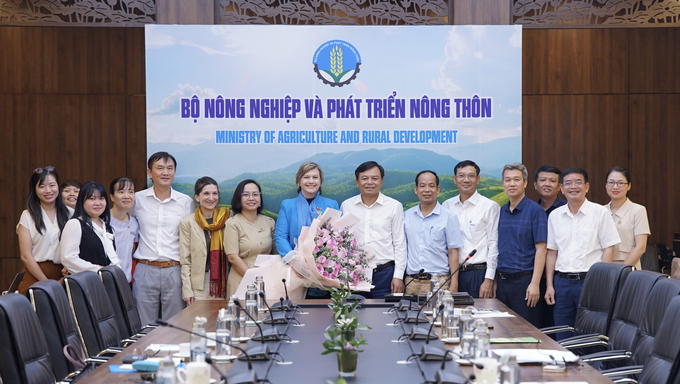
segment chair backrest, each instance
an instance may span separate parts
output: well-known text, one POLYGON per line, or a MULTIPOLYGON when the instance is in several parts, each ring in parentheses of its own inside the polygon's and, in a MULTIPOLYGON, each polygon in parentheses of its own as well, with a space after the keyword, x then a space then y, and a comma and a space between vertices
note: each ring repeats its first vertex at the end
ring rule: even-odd
POLYGON ((680 280, 668 278, 660 281, 655 284, 650 294, 643 311, 643 318, 637 333, 633 354, 630 365, 645 365, 650 355, 653 346, 654 340, 660 328, 667 308, 672 299, 680 295, 680 280))
POLYGON ((123 338, 128 338, 140 332, 142 328, 140 317, 130 286, 123 270, 116 266, 110 265, 100 269, 98 273, 105 287, 114 311, 118 325, 119 330, 123 338))
POLYGON ((56 280, 45 280, 34 283, 28 290, 26 294, 30 301, 37 315, 46 339, 55 376, 60 380, 76 370, 63 354, 63 346, 70 344, 82 353, 82 343, 64 288, 56 280))
POLYGON ((659 272, 658 253, 658 249, 655 243, 648 243, 645 252, 642 256, 640 260, 642 270, 648 270, 650 271, 659 272))
POLYGON ((654 340, 652 352, 640 376, 639 384, 648 384, 667 383, 671 377, 670 374, 680 351, 680 327, 677 326, 680 322, 680 295, 672 299, 666 311, 658 333, 654 340))
POLYGON ((0 349, 0 376, 5 384, 54 384, 55 380, 45 339, 36 314, 25 296, 13 293, 0 297, 0 349))
POLYGON ((584 283, 579 301, 575 323, 574 335, 590 334, 595 333, 607 336, 614 307, 620 291, 633 268, 628 265, 613 263, 600 262, 595 264, 589 269, 584 283))
POLYGON ((98 275, 94 272, 88 271, 65 277, 64 281, 69 302, 75 316, 77 327, 83 339, 83 345, 87 356, 95 356, 100 352, 110 347, 121 347, 121 339, 114 313, 105 288, 98 275))
MULTIPOLYGON (((633 351, 637 337, 637 333, 644 316, 643 310, 646 306, 654 286, 661 280, 667 280, 668 276, 656 272, 646 271, 633 271, 628 276, 616 302, 608 334, 609 338, 609 343, 608 348, 611 350, 620 350, 633 351)), ((622 362, 621 366, 629 363, 627 362, 622 362)), ((615 362, 612 366, 616 366, 615 362)))

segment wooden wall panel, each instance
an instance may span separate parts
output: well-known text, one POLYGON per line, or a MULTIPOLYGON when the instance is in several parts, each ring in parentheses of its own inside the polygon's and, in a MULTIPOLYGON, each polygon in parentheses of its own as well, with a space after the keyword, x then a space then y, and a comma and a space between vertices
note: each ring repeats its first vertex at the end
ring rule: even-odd
POLYGON ((608 200, 604 186, 605 174, 614 165, 628 166, 628 95, 545 95, 541 96, 527 95, 523 98, 523 162, 532 173, 530 177, 529 195, 533 200, 539 197, 533 188, 533 171, 545 163, 550 163, 563 170, 569 167, 581 167, 589 173, 590 190, 587 196, 592 201, 605 204, 608 200))
POLYGON ((0 287, 5 288, 21 266, 15 228, 25 204, 28 188, 28 181, 34 168, 49 165, 55 166, 62 182, 70 177, 82 181, 97 180, 106 186, 116 177, 129 176, 144 181, 146 150, 144 40, 144 28, 30 27, 0 27, 0 45, 5 49, 0 57, 0 127, 0 141, 4 145, 0 155, 0 163, 4 170, 0 174, 0 199, 11 203, 0 205, 0 287))
POLYGON ((453 0, 453 25, 507 25, 511 24, 511 12, 512 4, 511 0, 453 0))
POLYGON ((680 93, 680 28, 656 28, 652 29, 630 29, 630 65, 629 80, 631 93, 680 93))
POLYGON ((213 0, 198 0, 188 1, 184 0, 180 1, 176 0, 156 0, 157 14, 157 20, 158 24, 215 24, 215 4, 213 0))
POLYGON ((680 232, 680 217, 677 213, 680 208, 680 203, 677 198, 680 182, 677 176, 680 171, 680 164, 677 153, 677 147, 680 142, 680 94, 630 95, 630 146, 632 190, 635 194, 631 199, 646 206, 652 234, 649 239, 658 242, 662 242, 671 247, 674 232, 680 232))
POLYGON ((628 93, 628 29, 558 29, 556 30, 523 30, 523 94, 595 94, 628 93))

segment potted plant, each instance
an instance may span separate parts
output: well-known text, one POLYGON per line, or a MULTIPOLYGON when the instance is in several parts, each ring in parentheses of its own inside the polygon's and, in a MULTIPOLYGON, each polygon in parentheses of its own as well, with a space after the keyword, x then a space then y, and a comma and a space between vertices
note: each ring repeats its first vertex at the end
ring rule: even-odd
POLYGON ((358 358, 358 353, 363 352, 359 347, 368 344, 361 334, 352 340, 347 340, 342 334, 341 330, 334 326, 330 326, 327 330, 324 335, 326 339, 323 344, 324 348, 322 355, 333 353, 337 354, 339 377, 355 377, 358 358))

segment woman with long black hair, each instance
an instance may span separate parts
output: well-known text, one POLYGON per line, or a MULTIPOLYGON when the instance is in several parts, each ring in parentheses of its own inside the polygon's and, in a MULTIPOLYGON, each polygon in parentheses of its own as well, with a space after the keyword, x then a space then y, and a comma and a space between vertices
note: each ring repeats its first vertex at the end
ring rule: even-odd
POLYGON ((72 213, 62 200, 58 174, 52 165, 34 170, 29 182, 29 192, 26 204, 26 208, 22 213, 20 220, 16 227, 19 240, 20 255, 26 272, 17 290, 23 295, 34 282, 50 279, 57 280, 62 279, 62 268, 59 248, 60 244, 59 240, 61 232, 72 213))

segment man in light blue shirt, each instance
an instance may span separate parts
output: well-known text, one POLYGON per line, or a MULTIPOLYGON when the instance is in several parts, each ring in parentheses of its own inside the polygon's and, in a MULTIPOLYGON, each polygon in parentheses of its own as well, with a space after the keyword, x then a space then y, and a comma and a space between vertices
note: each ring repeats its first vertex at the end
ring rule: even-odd
MULTIPOLYGON (((425 293, 429 291, 429 282, 433 275, 438 275, 441 283, 449 277, 449 274, 459 266, 458 249, 463 247, 463 241, 460 234, 458 218, 455 214, 439 204, 437 197, 440 191, 439 178, 435 172, 427 170, 419 173, 416 177, 414 191, 419 200, 419 204, 409 209, 405 213, 404 223, 407 245, 407 260, 405 284, 407 285, 405 294, 412 294, 425 293), (422 268, 423 273, 419 273, 422 268)), ((457 279, 453 279, 453 285, 447 289, 457 291, 457 279)))

